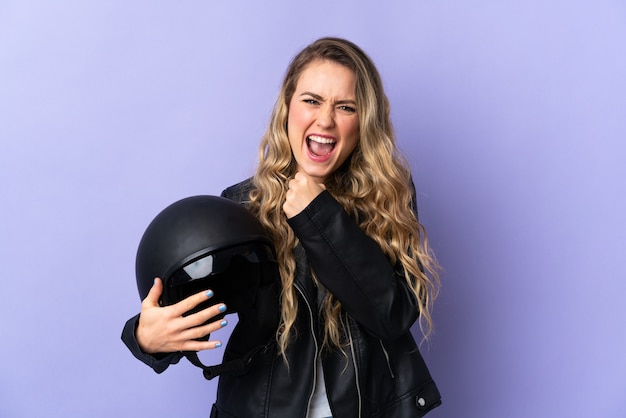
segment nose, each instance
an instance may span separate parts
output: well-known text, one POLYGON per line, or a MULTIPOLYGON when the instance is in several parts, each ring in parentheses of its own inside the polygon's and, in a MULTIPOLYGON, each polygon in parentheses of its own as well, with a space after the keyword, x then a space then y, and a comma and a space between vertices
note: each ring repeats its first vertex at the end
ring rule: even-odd
POLYGON ((334 106, 323 106, 320 110, 316 121, 317 125, 321 128, 328 129, 334 127, 335 123, 334 118, 334 106))

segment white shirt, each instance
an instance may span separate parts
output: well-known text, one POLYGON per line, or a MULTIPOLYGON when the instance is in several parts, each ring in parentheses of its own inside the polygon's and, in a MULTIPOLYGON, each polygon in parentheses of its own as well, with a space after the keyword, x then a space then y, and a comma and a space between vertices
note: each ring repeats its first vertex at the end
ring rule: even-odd
POLYGON ((308 418, 322 418, 331 417, 332 414, 328 400, 325 386, 325 382, 321 360, 318 358, 316 367, 317 371, 317 376, 316 383, 309 410, 308 418))

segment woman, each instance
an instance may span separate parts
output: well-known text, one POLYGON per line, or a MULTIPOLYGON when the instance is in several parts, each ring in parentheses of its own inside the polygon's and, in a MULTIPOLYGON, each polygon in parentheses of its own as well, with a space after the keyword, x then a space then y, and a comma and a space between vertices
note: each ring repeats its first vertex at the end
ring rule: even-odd
MULTIPOLYGON (((212 417, 417 417, 421 416, 441 403, 438 391, 419 352, 409 328, 419 319, 427 335, 432 325, 430 310, 437 287, 437 265, 430 253, 424 229, 417 220, 415 193, 408 166, 396 149, 389 114, 389 106, 379 74, 371 60, 359 47, 344 39, 322 38, 309 45, 291 61, 267 131, 261 141, 259 164, 254 177, 224 190, 222 195, 248 206, 274 238, 281 279, 280 322, 273 343, 253 359, 247 372, 241 376, 221 375, 212 417)), ((194 315, 182 316, 189 308, 207 300, 208 294, 200 293, 169 307, 158 307, 162 284, 158 279, 143 303, 140 315, 128 322, 122 337, 136 356, 159 372, 180 359, 179 350, 202 350, 221 346, 220 341, 196 341, 198 337, 213 332, 225 324, 220 321, 204 324, 223 309, 219 303, 194 315)), ((239 348, 230 342, 224 357, 239 348)))

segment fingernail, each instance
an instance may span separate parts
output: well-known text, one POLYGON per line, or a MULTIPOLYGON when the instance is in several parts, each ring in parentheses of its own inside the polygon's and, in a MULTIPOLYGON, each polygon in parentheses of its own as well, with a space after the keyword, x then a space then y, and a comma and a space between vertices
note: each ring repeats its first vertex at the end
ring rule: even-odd
POLYGON ((206 293, 206 296, 209 298, 213 296, 214 294, 212 290, 208 290, 206 293))
POLYGON ((221 312, 225 312, 226 310, 227 309, 225 305, 220 305, 222 306, 219 306, 218 310, 221 312))
POLYGON ((228 321, 226 320, 224 320, 220 323, 221 327, 225 327, 228 323, 228 321))
POLYGON ((216 349, 217 348, 222 346, 222 343, 220 342, 216 342, 215 345, 216 349))

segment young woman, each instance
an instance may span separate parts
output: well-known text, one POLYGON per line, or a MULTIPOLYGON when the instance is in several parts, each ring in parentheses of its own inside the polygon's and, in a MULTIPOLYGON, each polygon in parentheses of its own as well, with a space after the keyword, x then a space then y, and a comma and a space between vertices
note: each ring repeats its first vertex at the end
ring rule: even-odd
MULTIPOLYGON (((246 205, 273 237, 280 274, 280 320, 272 343, 254 357, 244 375, 221 375, 211 417, 340 417, 420 417, 441 403, 438 392, 409 329, 418 319, 426 335, 432 327, 430 311, 438 283, 436 262, 431 255, 423 226, 417 220, 415 192, 408 166, 396 148, 389 116, 389 106, 379 74, 371 60, 357 45, 340 38, 321 38, 302 50, 289 65, 268 129, 261 142, 258 167, 254 177, 226 189, 221 195, 246 205)), ((175 305, 159 308, 158 301, 163 285, 158 279, 143 303, 140 315, 128 321, 122 337, 136 356, 159 372, 181 359, 179 351, 197 351, 221 346, 221 342, 196 340, 222 327, 223 321, 206 322, 219 313, 220 303, 188 317, 181 314, 208 298, 206 292, 195 295, 175 305)), ((224 356, 243 350, 231 341, 224 356)), ((254 334, 254 327, 247 326, 246 333, 254 334)))

